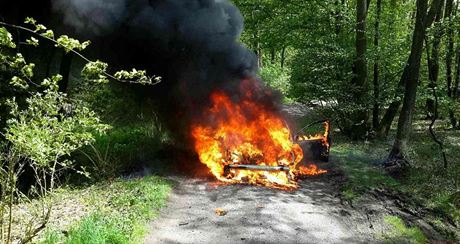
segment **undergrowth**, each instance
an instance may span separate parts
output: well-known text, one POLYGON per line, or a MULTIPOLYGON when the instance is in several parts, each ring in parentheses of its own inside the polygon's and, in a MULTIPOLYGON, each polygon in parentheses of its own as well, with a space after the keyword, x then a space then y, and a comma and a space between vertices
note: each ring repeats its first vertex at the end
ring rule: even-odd
MULTIPOLYGON (((438 136, 444 141, 449 162, 447 170, 442 167, 442 161, 438 146, 431 140, 425 126, 416 126, 409 142, 407 158, 411 166, 405 177, 397 180, 387 175, 381 165, 386 158, 391 147, 392 140, 376 140, 368 142, 350 142, 338 135, 333 136, 334 141, 331 154, 348 179, 347 183, 343 188, 342 194, 345 199, 351 201, 359 201, 368 190, 379 188, 390 190, 406 195, 432 213, 428 221, 447 237, 451 239, 460 239, 460 166, 457 162, 460 155, 460 131, 451 131, 441 128, 437 128, 438 136), (445 229, 448 221, 454 228, 445 229)), ((416 121, 419 125, 424 122, 416 121)))

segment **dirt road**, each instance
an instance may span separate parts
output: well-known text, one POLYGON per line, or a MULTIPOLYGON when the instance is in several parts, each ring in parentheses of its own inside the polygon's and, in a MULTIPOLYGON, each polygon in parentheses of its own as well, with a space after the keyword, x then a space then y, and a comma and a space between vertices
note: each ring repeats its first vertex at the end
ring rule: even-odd
POLYGON ((215 182, 210 180, 179 177, 171 177, 177 183, 167 206, 161 212, 159 217, 151 224, 149 233, 145 239, 145 243, 294 243, 371 243, 382 242, 375 238, 387 228, 381 225, 381 217, 378 213, 381 206, 367 206, 362 209, 352 208, 346 204, 342 204, 337 191, 337 182, 333 179, 338 175, 333 172, 327 175, 309 178, 301 182, 301 188, 295 191, 286 191, 261 187, 244 185, 219 185, 215 182), (218 216, 215 212, 215 208, 221 208, 229 212, 224 216, 218 216))

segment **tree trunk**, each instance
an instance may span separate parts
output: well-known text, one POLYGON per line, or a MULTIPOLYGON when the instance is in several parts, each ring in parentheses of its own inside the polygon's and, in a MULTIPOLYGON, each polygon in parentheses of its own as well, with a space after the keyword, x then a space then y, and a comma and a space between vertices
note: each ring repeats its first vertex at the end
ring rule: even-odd
MULTIPOLYGON (((431 52, 430 56, 429 49, 429 43, 426 43, 427 56, 428 66, 428 72, 429 84, 428 88, 431 90, 436 89, 438 81, 439 73, 439 56, 442 34, 443 36, 443 30, 440 28, 435 28, 432 43, 431 52)), ((427 99, 427 109, 428 117, 432 119, 438 118, 437 110, 435 104, 435 98, 433 97, 427 99)), ((441 22, 442 16, 441 14, 437 14, 435 20, 435 25, 441 22)), ((443 12, 441 8, 439 13, 443 12)))
POLYGON ((72 58, 73 56, 71 52, 67 53, 63 52, 65 53, 63 54, 60 66, 60 71, 58 72, 62 75, 62 79, 59 84, 59 92, 66 92, 68 87, 69 80, 71 68, 72 58))
MULTIPOLYGON (((459 95, 460 75, 460 45, 458 45, 456 49, 456 67, 454 83, 452 90, 452 96, 454 101, 457 102, 458 102, 459 97, 460 93, 459 95)), ((459 128, 460 126, 460 122, 459 124, 457 120, 457 127, 454 128, 459 128)), ((459 32, 459 37, 460 35, 460 30, 459 32)))
POLYGON ((431 25, 435 17, 440 11, 440 7, 442 4, 442 0, 433 0, 431 6, 429 13, 427 15, 428 0, 417 0, 416 4, 417 8, 415 27, 412 40, 411 51, 407 64, 402 76, 405 86, 403 105, 401 109, 399 117, 396 137, 391 151, 389 155, 389 161, 404 159, 404 153, 406 149, 407 140, 411 130, 413 111, 416 99, 416 93, 419 81, 421 59, 423 48, 423 44, 427 28, 431 25))
MULTIPOLYGON (((437 136, 434 129, 434 125, 438 117, 438 104, 437 86, 439 71, 439 51, 441 42, 442 32, 441 30, 437 30, 433 38, 432 51, 431 56, 430 53, 429 42, 426 42, 426 53, 428 66, 428 70, 430 83, 429 87, 432 91, 433 99, 432 97, 433 105, 433 110, 429 115, 431 118, 431 122, 429 126, 429 131, 431 135, 434 142, 438 144, 443 160, 443 165, 444 169, 447 169, 448 163, 446 155, 444 149, 444 144, 437 136)), ((438 22, 442 19, 440 13, 436 18, 436 22, 440 23, 438 22)))
POLYGON ((373 111, 372 126, 375 131, 379 126, 380 104, 380 92, 379 69, 379 61, 380 57, 379 50, 380 26, 381 4, 381 0, 377 0, 376 5, 376 18, 374 28, 375 33, 374 36, 374 46, 376 53, 374 61, 373 72, 373 89, 374 93, 373 102, 373 111))
POLYGON ((366 27, 367 7, 367 0, 357 0, 356 7, 357 14, 355 47, 356 51, 356 58, 353 65, 353 75, 352 84, 353 88, 352 91, 355 102, 359 108, 352 112, 351 119, 353 123, 350 128, 351 136, 356 139, 364 137, 368 129, 368 122, 367 97, 368 86, 367 67, 366 53, 367 49, 366 27))
POLYGON ((281 68, 284 68, 285 62, 285 57, 286 47, 283 47, 281 53, 281 58, 280 62, 281 68))
POLYGON ((271 48, 270 51, 270 62, 271 64, 275 64, 276 53, 274 48, 271 48))
MULTIPOLYGON (((446 76, 447 96, 453 101, 453 85, 452 66, 454 51, 454 27, 452 21, 453 0, 447 0, 446 4, 445 17, 449 22, 446 33, 447 37, 446 60, 445 58, 446 68, 446 76)), ((455 128, 457 127, 457 119, 452 108, 449 108, 449 118, 451 122, 452 127, 455 128)))

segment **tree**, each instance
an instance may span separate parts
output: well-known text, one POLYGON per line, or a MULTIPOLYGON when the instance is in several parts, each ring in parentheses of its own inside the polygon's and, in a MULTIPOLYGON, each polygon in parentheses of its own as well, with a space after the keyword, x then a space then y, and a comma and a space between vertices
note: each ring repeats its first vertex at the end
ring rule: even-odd
POLYGON ((413 110, 415 105, 417 89, 419 82, 421 58, 423 50, 423 45, 426 35, 427 28, 431 26, 435 18, 440 12, 444 0, 433 0, 429 10, 427 13, 428 5, 428 0, 417 0, 416 3, 417 8, 415 26, 412 39, 411 51, 405 68, 401 78, 402 83, 404 83, 404 92, 403 105, 401 109, 399 117, 396 137, 388 158, 388 162, 397 162, 405 159, 404 151, 406 150, 408 137, 410 134, 412 123, 413 110))
MULTIPOLYGON (((447 0, 446 3, 445 17, 444 18, 448 21, 446 34, 447 36, 447 47, 445 60, 446 70, 446 77, 447 95, 451 100, 455 100, 454 93, 454 89, 455 89, 453 81, 453 72, 452 68, 453 64, 454 48, 454 35, 455 37, 454 29, 453 16, 454 0, 447 0)), ((451 122, 452 127, 456 129, 458 120, 456 117, 452 108, 449 108, 449 118, 451 122)))
POLYGON ((380 57, 379 50, 380 28, 380 20, 381 16, 382 6, 381 0, 376 0, 376 14, 374 28, 374 47, 376 51, 373 68, 373 107, 372 126, 375 131, 379 127, 380 105, 380 92, 379 69, 379 61, 380 57))
POLYGON ((367 94, 368 87, 367 64, 366 52, 367 48, 366 25, 367 12, 368 12, 367 0, 356 0, 356 37, 355 41, 356 57, 353 66, 352 91, 355 102, 358 109, 352 112, 352 125, 350 129, 350 133, 353 138, 359 138, 364 136, 368 129, 368 120, 369 118, 367 106, 366 106, 368 97, 367 94))
MULTIPOLYGON (((86 175, 85 171, 76 167, 69 157, 71 153, 95 140, 95 135, 106 131, 109 126, 101 123, 96 113, 85 107, 80 100, 68 97, 65 93, 61 92, 61 82, 63 77, 60 73, 38 82, 34 75, 35 64, 27 62, 25 57, 19 51, 19 45, 39 46, 39 40, 47 40, 63 50, 67 54, 74 54, 87 62, 82 71, 81 75, 84 81, 98 84, 109 82, 109 78, 132 83, 147 84, 160 81, 160 77, 147 77, 145 71, 134 70, 130 71, 121 70, 112 75, 106 72, 108 65, 99 61, 90 61, 79 52, 88 46, 90 42, 82 42, 64 35, 55 37, 54 32, 37 23, 35 19, 27 18, 25 23, 31 25, 34 29, 0 22, 0 78, 2 82, 0 102, 2 107, 7 107, 5 113, 0 116, 1 125, 0 156, 0 243, 12 243, 13 238, 12 233, 15 213, 13 209, 13 205, 25 199, 36 198, 43 210, 37 216, 31 213, 30 223, 20 223, 26 227, 20 238, 21 243, 31 242, 34 237, 45 228, 52 212, 52 204, 47 197, 55 191, 58 174, 65 170, 73 170, 86 175), (26 167, 33 172, 31 181, 35 185, 27 192, 21 192, 18 188, 19 177, 26 167), (26 40, 15 43, 11 34, 4 26, 31 34, 26 40)), ((66 62, 65 66, 70 66, 70 61, 66 62)), ((65 68, 67 74, 69 68, 65 68)))

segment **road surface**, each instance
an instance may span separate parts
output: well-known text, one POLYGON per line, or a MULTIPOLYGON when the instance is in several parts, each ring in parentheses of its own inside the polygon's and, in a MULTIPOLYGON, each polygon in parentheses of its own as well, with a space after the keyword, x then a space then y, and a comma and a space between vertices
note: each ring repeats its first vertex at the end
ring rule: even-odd
POLYGON ((171 177, 177 183, 166 207, 161 210, 159 217, 151 223, 149 233, 145 239, 145 243, 296 243, 373 243, 380 242, 376 237, 376 233, 383 232, 386 227, 379 225, 382 216, 372 215, 378 211, 370 210, 373 206, 367 206, 363 209, 355 209, 346 204, 342 204, 337 189, 336 174, 325 175, 308 178, 300 183, 301 188, 294 191, 286 191, 255 186, 243 185, 222 185, 212 180, 181 177, 171 177), (219 216, 214 212, 218 207, 228 212, 225 216, 219 216))

